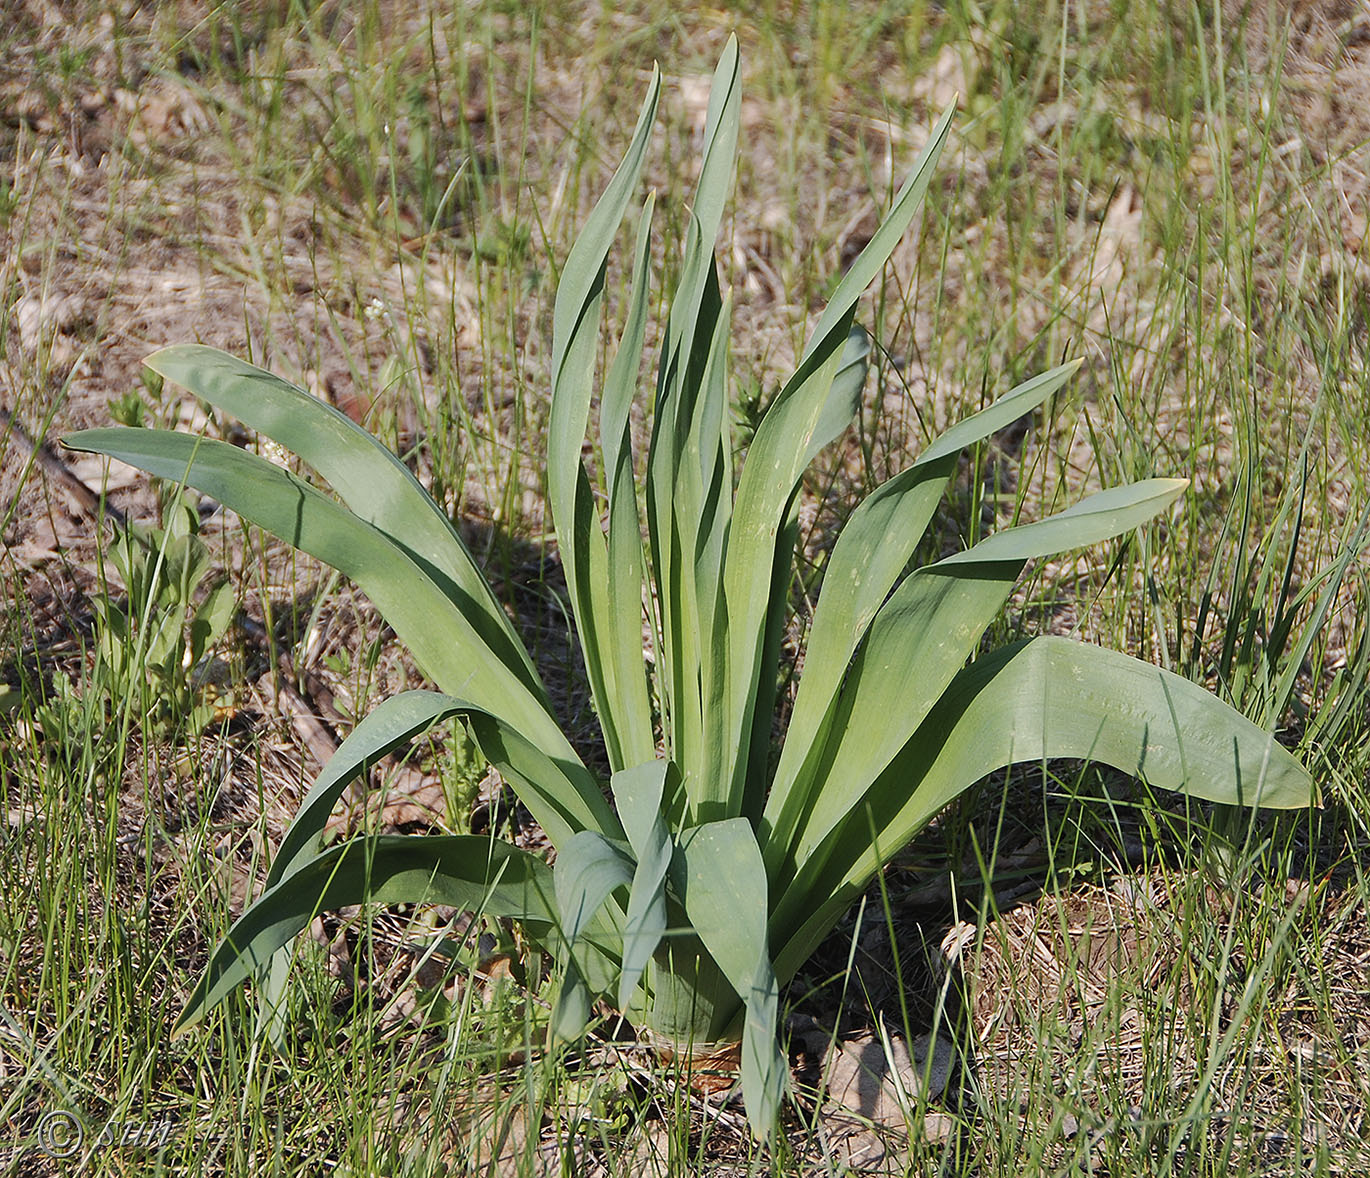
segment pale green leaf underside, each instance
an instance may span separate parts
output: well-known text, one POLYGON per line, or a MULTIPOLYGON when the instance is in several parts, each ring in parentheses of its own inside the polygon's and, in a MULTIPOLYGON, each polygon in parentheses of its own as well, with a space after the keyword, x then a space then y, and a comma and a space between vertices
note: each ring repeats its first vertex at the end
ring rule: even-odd
POLYGON ((629 886, 633 876, 634 862, 626 848, 594 831, 582 831, 573 837, 559 852, 554 873, 556 899, 564 935, 571 944, 580 936, 616 888, 629 886))

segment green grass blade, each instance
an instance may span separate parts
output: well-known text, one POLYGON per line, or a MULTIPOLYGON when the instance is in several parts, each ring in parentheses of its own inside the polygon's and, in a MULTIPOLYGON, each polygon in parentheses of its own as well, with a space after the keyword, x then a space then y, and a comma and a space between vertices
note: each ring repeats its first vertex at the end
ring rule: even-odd
POLYGON ((468 620, 412 559, 375 528, 286 470, 226 443, 169 432, 119 428, 84 431, 65 439, 70 447, 108 454, 159 477, 195 486, 244 518, 339 570, 359 585, 440 687, 498 720, 476 730, 486 755, 495 761, 504 742, 497 725, 505 724, 526 743, 560 772, 547 783, 534 782, 526 801, 554 843, 585 827, 615 833, 620 828, 611 808, 539 698, 485 645, 468 620))
POLYGON ((1039 637, 996 651, 963 670, 864 798, 797 873, 776 908, 770 928, 780 977, 788 978, 875 873, 950 801, 983 777, 1012 764, 1067 756, 1105 764, 1161 787, 1216 802, 1287 809, 1308 806, 1315 788, 1308 772, 1275 738, 1195 683, 1123 654, 1060 637, 1039 637))
POLYGON ((199 1021, 245 980, 263 970, 277 951, 288 944, 318 912, 364 903, 437 903, 519 920, 532 939, 555 944, 556 915, 551 870, 541 860, 513 846, 482 836, 383 837, 353 840, 321 854, 282 883, 264 893, 236 921, 215 951, 175 1027, 178 1034, 199 1021))
POLYGON ((742 1086, 749 1120, 757 1139, 765 1140, 772 1133, 788 1078, 787 1061, 777 1042, 779 987, 767 948, 767 886, 765 870, 751 827, 743 818, 691 827, 681 838, 672 871, 675 886, 696 933, 743 1002, 745 1013, 742 1040, 742 1086))
POLYGON ((488 647, 542 700, 546 691, 511 623, 451 521, 396 455, 344 414, 279 377, 218 350, 200 345, 177 345, 155 352, 144 361, 146 366, 291 451, 318 472, 358 517, 373 525, 416 561, 462 612, 488 647))
MULTIPOLYGON (((597 358, 606 259, 637 184, 650 140, 660 89, 660 73, 655 70, 628 150, 575 243, 561 273, 553 315, 552 382, 547 461, 548 498, 593 698, 597 707, 611 763, 616 769, 630 762, 622 729, 641 724, 641 714, 631 706, 621 720, 615 636, 622 633, 611 612, 609 556, 593 494, 580 457, 587 426, 597 358)), ((636 692, 626 684, 623 699, 637 701, 636 692)))

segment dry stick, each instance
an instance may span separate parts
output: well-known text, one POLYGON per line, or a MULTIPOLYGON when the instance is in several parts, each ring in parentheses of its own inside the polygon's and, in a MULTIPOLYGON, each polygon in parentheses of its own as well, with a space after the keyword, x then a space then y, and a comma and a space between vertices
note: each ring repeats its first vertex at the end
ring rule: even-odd
POLYGON ((24 453, 32 456, 45 473, 65 490, 76 502, 77 506, 98 522, 102 509, 105 517, 122 526, 126 523, 124 513, 106 501, 82 480, 51 450, 46 441, 36 441, 6 409, 0 407, 0 428, 7 430, 24 453))
MULTIPOLYGON (((337 743, 332 734, 291 684, 296 672, 288 651, 282 649, 276 658, 276 689, 278 701, 319 766, 325 765, 337 750, 337 743)), ((264 626, 240 609, 234 622, 249 639, 269 652, 275 644, 264 626)), ((327 695, 327 703, 319 703, 320 711, 331 713, 330 718, 336 722, 342 718, 332 707, 332 694, 325 688, 322 693, 315 693, 312 675, 306 671, 299 677, 317 702, 319 694, 327 695)), ((354 788, 355 784, 348 787, 349 794, 354 788)), ((355 797, 349 797, 349 802, 356 801, 355 797)))

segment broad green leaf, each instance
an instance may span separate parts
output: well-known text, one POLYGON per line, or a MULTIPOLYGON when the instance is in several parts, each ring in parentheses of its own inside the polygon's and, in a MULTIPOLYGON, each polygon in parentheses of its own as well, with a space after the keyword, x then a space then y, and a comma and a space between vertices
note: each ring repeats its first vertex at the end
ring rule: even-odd
POLYGON ((627 912, 623 927, 622 964, 618 992, 619 1008, 625 1011, 629 1008, 639 981, 667 930, 667 908, 666 885, 674 849, 665 827, 661 824, 647 852, 638 862, 631 885, 627 912))
POLYGON ((841 531, 825 571, 818 604, 805 649, 804 669, 788 729, 795 737, 785 741, 760 827, 768 868, 776 869, 793 834, 793 826, 808 804, 807 789, 830 732, 836 697, 853 655, 874 618, 923 537, 961 452, 1038 407, 1077 371, 1081 362, 1074 361, 1023 382, 985 409, 962 420, 935 440, 910 467, 880 486, 857 507, 841 531))
POLYGON ((648 761, 613 775, 611 785, 614 801, 628 841, 634 855, 640 858, 648 852, 654 840, 654 830, 661 821, 663 803, 679 786, 679 773, 671 762, 658 759, 648 761))
POLYGON ((727 723, 719 742, 726 759, 718 772, 711 772, 694 799, 697 816, 715 819, 758 810, 762 782, 749 774, 760 713, 771 714, 762 697, 768 694, 766 656, 777 628, 775 611, 784 609, 792 552, 792 505, 805 458, 840 360, 839 350, 851 324, 851 310, 818 352, 804 362, 763 419, 751 443, 737 491, 724 560, 725 609, 728 621, 727 687, 726 691, 727 723))
POLYGON ((593 831, 581 831, 559 850, 554 870, 555 891, 563 937, 573 945, 616 888, 629 886, 633 877, 634 861, 624 846, 593 831))
POLYGON ((908 576, 880 610, 852 664, 830 720, 830 737, 808 791, 796 795, 775 828, 789 857, 772 870, 784 875, 828 836, 912 734, 975 649, 985 629, 999 613, 1026 560, 1051 555, 1064 548, 1091 545, 1131 530, 1173 502, 1187 484, 1182 480, 1151 480, 1098 493, 1047 520, 1001 531, 967 550, 908 576))
POLYGON ((1075 505, 1042 521, 999 531, 967 550, 944 559, 940 564, 944 567, 965 563, 984 563, 1000 561, 1022 561, 1099 543, 1128 531, 1146 522, 1174 502, 1188 486, 1188 479, 1161 479, 1146 480, 1098 492, 1075 505))
POLYGON ((772 594, 778 563, 788 563, 792 554, 784 541, 793 498, 818 428, 852 323, 857 299, 878 274, 912 221, 948 134, 952 112, 949 108, 942 116, 908 180, 895 198, 893 207, 840 284, 814 330, 798 368, 769 409, 752 442, 739 483, 725 561, 725 586, 729 630, 728 689, 729 725, 726 748, 736 750, 731 768, 712 784, 711 800, 723 804, 726 813, 760 814, 764 776, 755 764, 764 745, 758 729, 769 723, 770 711, 762 683, 769 670, 764 663, 778 629, 770 612, 779 607, 772 594))
POLYGON ((638 764, 653 757, 656 746, 647 678, 643 664, 643 545, 635 484, 631 440, 631 409, 636 393, 647 318, 652 211, 655 197, 650 193, 641 212, 628 317, 602 391, 600 417, 601 442, 608 502, 608 559, 607 608, 613 627, 606 637, 612 648, 615 707, 621 751, 626 765, 638 764))
MULTIPOLYGON (((702 716, 701 694, 712 697, 713 689, 700 686, 701 644, 711 642, 710 632, 700 632, 698 586, 721 544, 730 507, 731 479, 726 404, 704 383, 722 310, 713 249, 735 170, 741 103, 736 37, 730 37, 714 74, 704 135, 703 159, 690 214, 679 280, 671 304, 658 372, 647 480, 648 528, 657 590, 657 611, 664 666, 660 669, 667 750, 690 780, 699 777, 702 716), (702 523, 681 505, 693 494, 707 514, 702 523), (705 428, 707 420, 715 420, 716 429, 705 428)), ((705 591, 703 609, 712 612, 717 593, 705 591)))
POLYGON ((319 841, 333 808, 350 782, 367 773, 376 762, 441 721, 461 711, 463 704, 451 697, 428 691, 408 691, 383 701, 356 725, 315 779, 281 840, 265 882, 267 891, 319 851, 319 841))
POLYGON ((197 663, 227 632, 232 623, 238 605, 232 581, 224 580, 214 586, 195 610, 190 629, 191 655, 192 665, 197 663))
POLYGON ((953 103, 945 109, 930 133, 928 141, 904 185, 896 196, 890 211, 839 284, 806 346, 805 359, 824 346, 825 340, 833 329, 843 322, 858 298, 876 278, 905 234, 926 191, 949 132, 955 108, 953 103))
POLYGON ((560 919, 560 932, 565 945, 565 971, 553 1014, 551 1031, 555 1037, 570 1040, 581 1034, 585 1028, 593 995, 585 973, 592 963, 582 961, 581 938, 592 925, 615 889, 631 885, 635 866, 627 848, 593 831, 581 831, 559 851, 553 874, 555 893, 560 919))
POLYGON ((853 325, 849 330, 828 395, 822 406, 803 461, 804 468, 828 445, 839 437, 848 428, 859 409, 866 376, 871 345, 870 335, 860 325, 853 325))
POLYGON ((697 716, 698 731, 687 731, 682 763, 691 793, 697 793, 698 783, 716 773, 722 760, 720 744, 726 728, 726 709, 724 705, 726 646, 719 640, 726 632, 721 569, 732 509, 732 470, 726 435, 728 409, 728 348, 731 312, 731 297, 714 306, 712 282, 708 318, 715 323, 699 385, 698 399, 676 483, 677 501, 671 507, 680 541, 682 650, 682 666, 677 676, 690 696, 685 714, 690 720, 697 716))
POLYGON ((572 1042, 584 1034, 591 1017, 593 996, 573 954, 567 954, 561 983, 554 1000, 549 1021, 549 1032, 553 1040, 572 1042))
MULTIPOLYGON (((271 865, 263 891, 269 891, 319 853, 322 832, 333 809, 349 782, 366 773, 375 762, 458 710, 460 705, 449 697, 423 691, 413 691, 386 700, 359 722, 319 773, 285 833, 271 865)), ((261 1027, 274 1042, 280 1043, 284 1028, 278 1013, 287 978, 290 954, 288 946, 278 949, 259 979, 261 998, 261 1027)))
POLYGON ((770 930, 779 977, 787 980, 880 868, 956 796, 987 775, 1014 763, 1066 757, 1106 764, 1157 786, 1216 802, 1287 809, 1308 806, 1315 788, 1307 770, 1274 738, 1197 684, 1123 654, 1063 638, 1039 637, 993 652, 962 671, 889 766, 790 882, 773 913, 770 930))
MULTIPOLYGON (((727 379, 728 306, 720 298, 712 256, 707 256, 707 281, 693 321, 698 333, 689 356, 689 373, 676 392, 688 402, 689 422, 675 437, 681 444, 669 467, 673 480, 664 510, 656 499, 649 500, 661 531, 653 531, 653 551, 668 555, 665 580, 658 576, 668 674, 668 752, 684 773, 688 792, 706 774, 704 739, 713 733, 705 714, 706 702, 717 694, 706 651, 713 637, 718 604, 718 569, 731 506, 731 470, 729 456, 723 453, 720 422, 726 417, 727 379)), ((660 480, 659 450, 653 449, 653 474, 660 480)))
POLYGON ((916 459, 915 465, 931 463, 948 456, 958 455, 970 446, 984 440, 1000 429, 1014 422, 1043 403, 1066 383, 1079 369, 1083 361, 1077 359, 1035 376, 1015 387, 984 409, 959 421, 934 440, 916 459))
POLYGON ((788 1079, 787 1061, 776 1040, 780 989, 768 954, 766 873, 751 827, 744 819, 732 819, 693 827, 681 836, 672 870, 676 889, 694 930, 745 1005, 741 1069, 744 1099, 753 1132, 763 1140, 771 1134, 788 1079))
MULTIPOLYGON (((362 588, 437 684, 500 720, 561 772, 545 782, 530 777, 525 801, 555 845, 580 828, 618 833, 618 822, 593 779, 542 704, 515 673, 489 650, 467 619, 408 556, 378 530, 287 471, 226 443, 169 432, 121 428, 83 431, 66 439, 71 448, 109 454, 160 477, 193 485, 245 518, 339 570, 362 588)), ((476 734, 488 758, 498 760, 498 753, 485 745, 500 735, 487 727, 476 734)))
POLYGON ((324 852, 251 904, 216 948, 175 1029, 179 1033, 203 1018, 243 981, 263 970, 278 950, 289 943, 319 912, 357 904, 437 903, 519 920, 532 939, 555 944, 556 913, 550 869, 540 860, 508 844, 480 836, 381 837, 351 841, 324 852))
POLYGON ((639 980, 667 929, 666 885, 674 848, 662 814, 666 791, 679 788, 679 774, 670 762, 657 760, 617 773, 611 783, 619 813, 637 862, 632 880, 623 936, 623 956, 618 995, 620 1009, 628 1010, 639 980))
MULTIPOLYGON (((924 535, 960 453, 1039 406, 1080 368, 1077 360, 1025 381, 981 411, 966 418, 935 440, 910 467, 880 486, 857 507, 841 531, 828 564, 805 653, 805 666, 791 726, 800 734, 818 730, 823 712, 830 705, 855 649, 924 535)), ((787 777, 783 758, 771 802, 782 801, 787 777)))
POLYGON ((373 436, 340 411, 281 378, 216 349, 200 345, 177 345, 154 352, 144 365, 280 444, 315 469, 358 517, 373 525, 416 562, 462 613, 489 649, 541 700, 546 692, 518 636, 448 515, 438 507, 401 460, 373 436))
POLYGON ((854 652, 925 532, 955 467, 955 458, 951 455, 934 462, 912 466, 879 487, 860 504, 841 531, 825 571, 812 627, 805 647, 804 667, 777 769, 760 826, 768 867, 777 867, 792 838, 795 824, 807 805, 807 789, 826 746, 836 699, 854 652))
MULTIPOLYGON (((624 741, 640 742, 641 732, 631 738, 620 732, 618 672, 625 661, 616 647, 624 632, 611 613, 609 556, 593 493, 581 461, 597 361, 606 259, 636 187, 651 135, 660 87, 659 71, 655 71, 629 149, 575 243, 561 273, 553 315, 552 380, 547 459, 548 498, 556 530, 559 549, 592 692, 612 766, 619 768, 629 763, 624 741)), ((626 726, 641 725, 642 715, 630 709, 638 694, 625 683, 626 726)))

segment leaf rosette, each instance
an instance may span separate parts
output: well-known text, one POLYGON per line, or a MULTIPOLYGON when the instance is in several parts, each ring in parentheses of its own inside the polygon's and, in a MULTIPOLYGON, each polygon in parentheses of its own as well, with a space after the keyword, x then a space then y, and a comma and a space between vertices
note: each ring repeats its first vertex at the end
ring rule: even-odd
POLYGON ((854 509, 830 556, 810 628, 801 679, 778 761, 771 747, 782 633, 788 615, 802 473, 847 427, 859 406, 871 342, 856 320, 858 303, 914 220, 950 131, 952 110, 943 113, 879 228, 838 284, 791 375, 762 416, 739 467, 734 455, 729 394, 730 305, 713 252, 734 171, 740 123, 739 54, 731 40, 713 78, 699 178, 658 362, 644 486, 637 486, 630 419, 648 318, 653 196, 640 204, 626 322, 601 382, 598 368, 607 258, 638 191, 661 88, 654 74, 629 148, 563 266, 554 310, 546 485, 572 609, 611 771, 612 802, 559 725, 534 664, 456 529, 399 459, 342 414, 280 378, 209 348, 178 345, 153 354, 147 366, 294 453, 329 485, 332 495, 258 456, 214 439, 139 429, 86 430, 65 440, 194 487, 357 582, 439 688, 391 698, 360 722, 313 785, 277 852, 263 891, 219 944, 179 1023, 193 1025, 248 977, 260 980, 268 1016, 280 998, 291 941, 320 909, 363 902, 435 901, 516 919, 564 962, 565 975, 552 1026, 560 1036, 580 1034, 594 998, 606 996, 669 1042, 741 1041, 742 1088, 755 1132, 770 1133, 788 1074, 776 1036, 780 990, 885 863, 952 800, 983 777, 1016 762, 1064 756, 1090 759, 1200 798, 1249 806, 1305 807, 1313 790, 1308 772, 1273 737, 1194 683, 1122 654, 1058 637, 1035 637, 984 655, 980 642, 1030 561, 1128 534, 1181 496, 1184 480, 1153 479, 1096 493, 1053 517, 998 532, 960 553, 907 572, 963 452, 1047 402, 1079 368, 1073 361, 1026 381, 949 429, 854 509), (514 789, 559 851, 555 867, 497 839, 469 836, 376 837, 323 847, 324 823, 346 785, 437 721, 456 716, 514 789), (599 491, 581 461, 594 400, 599 399, 599 491), (655 649, 650 668, 643 656, 644 623, 655 649))

